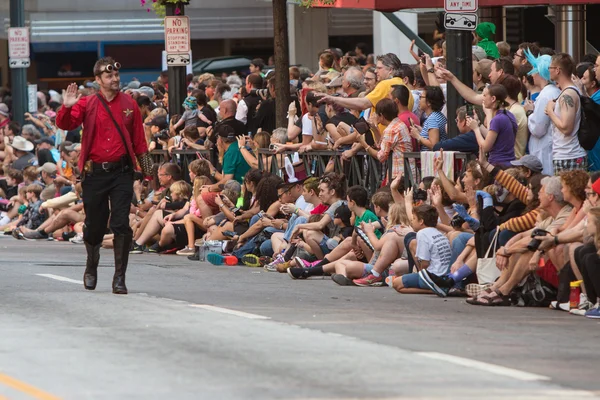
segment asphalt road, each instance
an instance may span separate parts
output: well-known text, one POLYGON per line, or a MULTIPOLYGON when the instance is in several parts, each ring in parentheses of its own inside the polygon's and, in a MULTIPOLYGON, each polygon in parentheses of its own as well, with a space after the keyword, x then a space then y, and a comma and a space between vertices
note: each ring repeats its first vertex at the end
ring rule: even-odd
POLYGON ((598 343, 599 322, 545 309, 471 307, 461 299, 445 299, 424 295, 401 295, 388 288, 339 287, 327 278, 293 281, 286 275, 245 267, 217 267, 176 256, 142 255, 131 256, 127 279, 130 295, 117 297, 110 292, 112 252, 102 250, 99 285, 95 292, 85 291, 81 284, 85 247, 68 243, 17 241, 10 237, 0 237, 0 307, 0 399, 355 399, 567 399, 600 397, 600 383, 597 377, 600 354, 598 343))

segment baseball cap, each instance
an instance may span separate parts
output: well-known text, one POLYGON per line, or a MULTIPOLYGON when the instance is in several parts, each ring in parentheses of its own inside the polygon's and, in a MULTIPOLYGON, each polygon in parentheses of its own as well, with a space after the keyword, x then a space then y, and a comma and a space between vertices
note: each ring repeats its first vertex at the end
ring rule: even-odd
POLYGON ((326 87, 331 88, 337 88, 342 86, 342 75, 338 76, 325 85, 326 87))
POLYGON ((38 173, 45 172, 48 174, 55 174, 57 171, 57 167, 55 164, 48 162, 37 168, 37 171, 38 173))
POLYGON ((68 146, 65 146, 65 149, 68 151, 80 151, 81 149, 81 144, 79 143, 74 143, 68 146))
POLYGON ((472 49, 472 53, 478 62, 479 61, 487 58, 487 55, 484 49, 479 46, 473 46, 472 49))
POLYGON ((532 155, 526 155, 517 160, 511 161, 511 164, 515 166, 523 166, 535 172, 540 172, 543 170, 543 166, 540 160, 536 156, 532 155))
POLYGON ((167 119, 164 117, 160 116, 154 118, 150 121, 145 124, 148 126, 156 126, 161 130, 166 129, 168 126, 167 119))
POLYGON ((600 178, 593 183, 592 188, 600 197, 600 178))
POLYGON ((2 115, 6 117, 9 117, 9 110, 8 106, 4 103, 0 103, 0 115, 2 115))
POLYGON ((217 132, 217 135, 223 138, 227 139, 232 140, 236 138, 236 136, 234 128, 229 125, 225 124, 221 124, 216 128, 217 132))
POLYGON ((35 144, 39 145, 43 143, 50 144, 48 145, 54 146, 54 140, 48 137, 45 137, 38 140, 35 140, 35 144))
POLYGON ((350 220, 351 216, 351 212, 347 205, 341 205, 335 210, 334 215, 334 219, 337 218, 341 219, 343 223, 347 226, 350 226, 351 224, 350 220))

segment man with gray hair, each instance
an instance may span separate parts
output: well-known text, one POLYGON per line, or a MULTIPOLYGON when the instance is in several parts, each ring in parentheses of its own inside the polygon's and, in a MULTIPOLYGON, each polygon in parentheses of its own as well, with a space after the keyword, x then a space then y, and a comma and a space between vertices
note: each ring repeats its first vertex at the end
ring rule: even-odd
MULTIPOLYGON (((375 88, 363 98, 347 98, 331 96, 325 96, 319 101, 331 104, 335 104, 348 109, 361 111, 370 108, 373 113, 378 102, 385 98, 389 98, 392 87, 396 85, 405 85, 404 80, 400 77, 402 74, 402 64, 396 55, 392 53, 388 53, 377 57, 376 72, 378 82, 375 88)), ((409 101, 409 109, 413 109, 414 99, 411 94, 409 101)), ((385 127, 381 126, 379 131, 383 131, 385 127)))
POLYGON ((22 126, 21 132, 21 136, 22 136, 27 140, 33 142, 34 142, 42 137, 38 129, 32 124, 26 124, 22 126))
POLYGON ((364 91, 363 80, 364 80, 364 76, 362 72, 359 68, 355 67, 350 67, 344 74, 342 80, 342 89, 345 94, 350 98, 354 98, 358 97, 361 92, 364 91))
POLYGON ((538 250, 540 242, 533 239, 534 231, 539 237, 540 230, 550 232, 555 230, 564 224, 572 210, 572 206, 565 202, 561 189, 561 178, 557 176, 543 178, 541 182, 542 186, 539 193, 540 204, 539 209, 549 216, 545 219, 537 223, 533 229, 518 234, 497 251, 496 256, 497 267, 503 272, 491 288, 491 292, 484 292, 479 297, 468 302, 475 305, 496 306, 507 306, 512 305, 509 296, 513 289, 528 275, 535 271, 541 263, 543 253, 538 250))
POLYGON ((288 140, 287 129, 285 128, 277 128, 272 132, 271 139, 271 143, 273 143, 286 144, 288 140))

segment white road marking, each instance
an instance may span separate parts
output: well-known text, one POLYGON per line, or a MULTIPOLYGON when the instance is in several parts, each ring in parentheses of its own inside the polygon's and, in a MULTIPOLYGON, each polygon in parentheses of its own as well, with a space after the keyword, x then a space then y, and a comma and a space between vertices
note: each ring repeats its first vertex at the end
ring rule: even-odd
POLYGON ((270 317, 254 314, 244 312, 225 308, 208 305, 196 304, 190 304, 190 307, 205 309, 205 310, 223 313, 224 314, 233 315, 249 319, 258 320, 270 320, 270 317))
POLYGON ((515 369, 505 367, 488 363, 442 353, 432 352, 416 352, 416 354, 429 358, 479 370, 495 374, 504 376, 523 381, 548 381, 552 379, 549 377, 535 374, 515 369))
POLYGON ((84 282, 81 280, 76 280, 61 276, 52 274, 35 274, 38 276, 44 277, 52 279, 59 281, 73 283, 77 284, 81 284, 84 282))

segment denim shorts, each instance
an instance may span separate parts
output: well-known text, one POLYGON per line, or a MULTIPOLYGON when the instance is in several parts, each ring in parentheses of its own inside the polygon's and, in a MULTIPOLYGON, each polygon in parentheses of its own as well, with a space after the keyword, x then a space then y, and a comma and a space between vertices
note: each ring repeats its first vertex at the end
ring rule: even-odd
POLYGON ((327 242, 329 239, 327 235, 323 235, 323 237, 321 240, 319 244, 320 248, 323 253, 323 255, 327 255, 328 254, 332 251, 327 244, 327 242))
POLYGON ((429 288, 423 280, 419 275, 418 273, 412 273, 408 274, 402 275, 402 282, 404 287, 407 288, 414 288, 430 290, 429 288))

